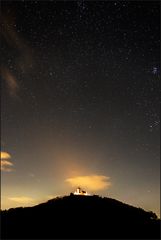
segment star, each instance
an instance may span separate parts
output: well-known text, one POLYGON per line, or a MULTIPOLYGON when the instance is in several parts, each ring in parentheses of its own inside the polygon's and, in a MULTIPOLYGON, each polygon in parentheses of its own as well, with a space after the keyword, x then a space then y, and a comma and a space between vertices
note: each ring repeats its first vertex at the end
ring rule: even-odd
POLYGON ((156 75, 158 74, 158 68, 157 67, 153 67, 152 72, 155 76, 156 75))
POLYGON ((53 76, 53 72, 49 72, 49 75, 52 76, 53 76))

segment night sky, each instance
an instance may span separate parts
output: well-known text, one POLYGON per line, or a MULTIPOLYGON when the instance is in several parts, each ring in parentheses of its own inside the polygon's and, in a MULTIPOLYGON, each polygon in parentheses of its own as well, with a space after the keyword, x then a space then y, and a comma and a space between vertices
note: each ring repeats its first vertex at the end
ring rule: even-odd
POLYGON ((69 194, 79 185, 92 194, 111 197, 135 206, 154 211, 159 215, 160 209, 160 151, 159 138, 160 118, 159 114, 160 94, 159 90, 160 70, 160 28, 159 24, 160 12, 159 1, 35 1, 1 1, 1 26, 1 66, 0 64, 2 93, 1 102, 1 161, 2 209, 18 206, 27 206, 39 203, 55 196, 69 194))

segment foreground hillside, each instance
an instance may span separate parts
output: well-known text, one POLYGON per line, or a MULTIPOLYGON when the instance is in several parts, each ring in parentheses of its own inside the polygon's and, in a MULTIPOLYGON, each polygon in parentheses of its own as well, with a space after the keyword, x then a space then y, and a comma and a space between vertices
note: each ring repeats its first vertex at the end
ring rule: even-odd
POLYGON ((23 239, 36 238, 40 239, 47 238, 72 238, 76 239, 81 238, 104 238, 123 239, 127 238, 149 239, 149 238, 156 239, 160 239, 160 220, 158 220, 155 214, 151 212, 147 212, 142 209, 131 206, 110 198, 104 198, 97 196, 77 196, 72 195, 54 199, 42 204, 32 207, 10 209, 1 212, 1 229, 2 238, 9 239, 15 238, 23 239))

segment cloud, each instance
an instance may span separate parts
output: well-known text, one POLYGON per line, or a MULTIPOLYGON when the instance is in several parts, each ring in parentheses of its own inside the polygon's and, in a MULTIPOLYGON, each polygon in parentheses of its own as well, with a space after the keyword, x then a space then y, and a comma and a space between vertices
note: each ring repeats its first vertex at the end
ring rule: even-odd
POLYGON ((22 51, 26 50, 26 54, 28 49, 25 41, 22 37, 19 32, 20 32, 17 28, 16 19, 16 15, 15 17, 13 11, 12 14, 8 15, 6 11, 5 13, 1 14, 1 19, 2 25, 1 30, 1 34, 3 38, 8 44, 11 47, 19 49, 21 51, 22 51))
POLYGON ((21 69, 24 72, 33 66, 33 51, 28 45, 24 38, 21 35, 17 26, 16 21, 17 21, 15 13, 11 12, 9 15, 7 11, 3 11, 5 12, 1 15, 2 28, 1 26, 1 34, 5 43, 7 43, 11 49, 17 50, 17 57, 14 62, 15 62, 17 69, 21 69))
POLYGON ((19 89, 19 87, 18 82, 16 78, 7 68, 3 67, 2 69, 1 67, 1 73, 2 77, 5 81, 8 88, 9 92, 10 95, 16 97, 18 93, 19 89))
POLYGON ((85 188, 92 191, 96 191, 109 188, 111 186, 111 182, 109 180, 110 178, 106 176, 98 175, 93 175, 89 176, 79 176, 71 178, 66 179, 65 181, 69 183, 72 187, 76 187, 81 186, 79 187, 85 188))
MULTIPOLYGON (((33 55, 33 51, 35 51, 31 48, 23 37, 18 28, 16 16, 14 12, 8 12, 7 7, 6 9, 0 17, 1 25, 0 34, 5 45, 8 47, 9 51, 9 56, 4 59, 6 59, 1 64, 1 73, 2 77, 7 85, 9 92, 9 93, 12 97, 16 97, 19 98, 18 95, 20 88, 20 83, 19 79, 22 73, 23 75, 28 75, 33 69, 34 62, 33 55), (10 56, 13 56, 12 60, 10 59, 11 57, 10 56), (12 71, 10 70, 12 67, 12 71)), ((23 90, 21 87, 21 91, 23 90)))
POLYGON ((34 201, 34 199, 30 197, 21 196, 19 197, 9 197, 8 199, 15 202, 22 204, 27 204, 35 202, 34 201))
POLYGON ((13 163, 9 162, 11 161, 5 160, 1 160, 1 170, 3 171, 10 172, 13 170, 9 167, 13 166, 13 163))
POLYGON ((12 170, 13 163, 9 160, 11 157, 11 155, 9 153, 5 152, 0 152, 1 159, 0 157, 1 161, 1 171, 7 172, 11 172, 12 170))
POLYGON ((0 152, 0 156, 2 156, 0 158, 3 159, 10 159, 11 157, 11 155, 9 153, 5 152, 0 152))

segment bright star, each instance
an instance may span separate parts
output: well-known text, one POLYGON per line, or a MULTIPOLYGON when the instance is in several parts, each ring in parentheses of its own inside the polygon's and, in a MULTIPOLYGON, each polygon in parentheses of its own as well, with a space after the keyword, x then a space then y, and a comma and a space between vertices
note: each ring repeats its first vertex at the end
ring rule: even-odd
POLYGON ((153 67, 152 72, 155 76, 158 72, 158 68, 157 67, 153 67))

